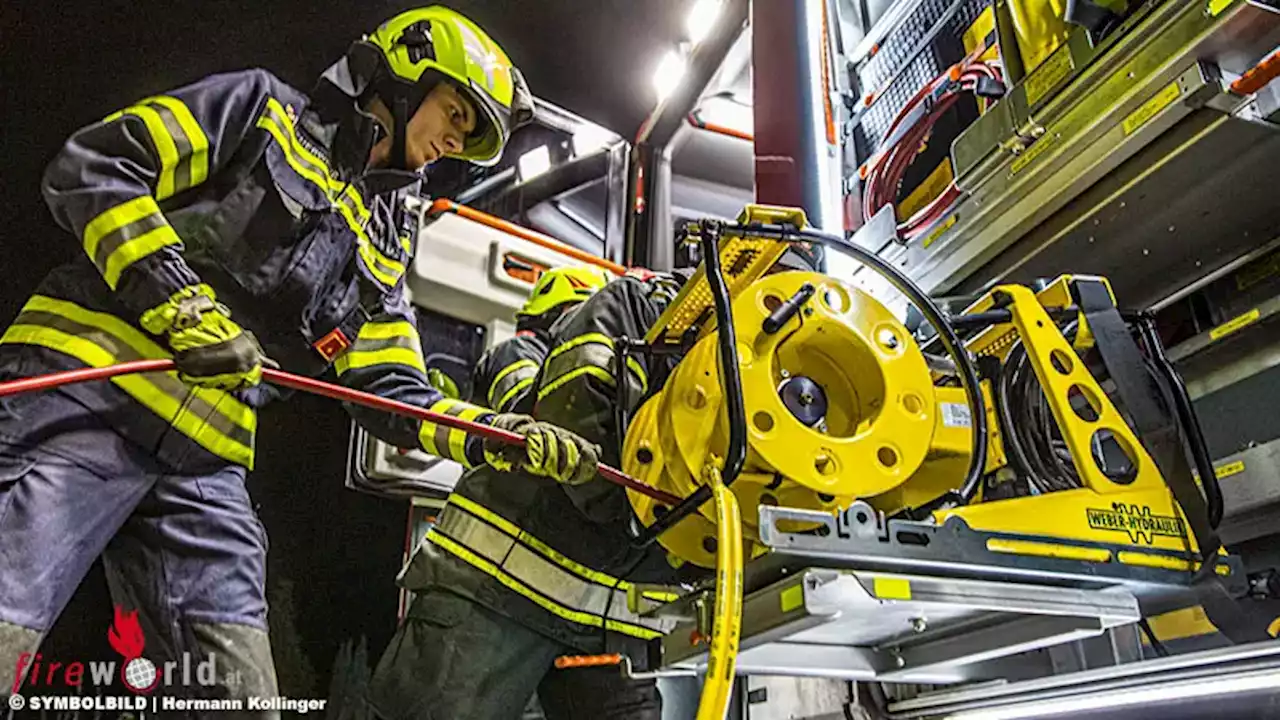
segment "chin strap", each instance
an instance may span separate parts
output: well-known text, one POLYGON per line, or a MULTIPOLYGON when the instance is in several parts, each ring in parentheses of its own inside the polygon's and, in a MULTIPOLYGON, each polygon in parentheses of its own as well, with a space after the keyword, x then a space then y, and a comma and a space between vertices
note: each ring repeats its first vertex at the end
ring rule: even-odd
POLYGON ((403 93, 395 93, 392 110, 394 128, 392 141, 393 143, 389 159, 390 168, 410 171, 414 170, 409 165, 409 161, 405 139, 407 131, 408 111, 408 101, 403 93))

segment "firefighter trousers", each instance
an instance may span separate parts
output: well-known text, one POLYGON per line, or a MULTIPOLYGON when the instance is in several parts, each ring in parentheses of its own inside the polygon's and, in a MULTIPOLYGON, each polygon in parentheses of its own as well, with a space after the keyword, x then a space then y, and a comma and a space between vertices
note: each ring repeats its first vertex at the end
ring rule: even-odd
MULTIPOLYGON (((56 392, 0 398, 0 692, 11 693, 26 678, 28 687, 47 679, 30 677, 31 663, 41 642, 97 558, 102 555, 114 604, 127 612, 137 610, 143 645, 140 656, 154 663, 159 683, 153 692, 187 698, 273 696, 278 694, 266 624, 265 579, 266 537, 245 489, 245 468, 233 466, 193 476, 162 466, 147 453, 102 424, 72 398, 56 392), (214 680, 165 676, 165 662, 205 663, 213 653, 214 680)), ((221 717, 279 717, 276 712, 217 715, 221 717)), ((105 696, 125 689, 102 688, 105 696)), ((121 658, 74 658, 107 661, 121 658)))
POLYGON ((547 720, 661 720, 661 698, 654 680, 627 680, 616 667, 554 670, 554 658, 577 651, 443 588, 430 588, 417 595, 375 670, 370 685, 369 701, 381 720, 518 720, 535 691, 547 720))

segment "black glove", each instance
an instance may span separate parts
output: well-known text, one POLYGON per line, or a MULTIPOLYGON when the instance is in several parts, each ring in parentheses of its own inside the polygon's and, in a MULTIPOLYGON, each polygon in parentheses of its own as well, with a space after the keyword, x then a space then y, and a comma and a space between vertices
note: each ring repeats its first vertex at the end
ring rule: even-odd
POLYGON ((590 481, 596 475, 600 451, 598 447, 572 432, 548 423, 539 422, 527 415, 506 413, 497 415, 492 422, 492 426, 525 436, 524 448, 488 438, 484 443, 485 460, 493 468, 505 472, 517 467, 536 475, 551 478, 561 483, 576 485, 590 481))

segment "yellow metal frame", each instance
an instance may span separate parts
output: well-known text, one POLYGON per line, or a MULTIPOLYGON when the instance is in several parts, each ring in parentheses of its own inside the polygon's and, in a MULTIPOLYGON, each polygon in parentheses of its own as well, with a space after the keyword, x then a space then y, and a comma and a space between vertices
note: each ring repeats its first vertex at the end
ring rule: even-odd
POLYGON ((1133 551, 1108 560, 1143 566, 1185 570, 1191 564, 1160 554, 1143 554, 1143 548, 1194 553, 1197 548, 1180 509, 1153 460, 1045 309, 1071 306, 1070 277, 1062 277, 1038 295, 1026 287, 1011 285, 998 287, 971 307, 970 312, 984 312, 997 306, 997 297, 1011 313, 1011 323, 992 327, 973 341, 970 348, 980 354, 995 354, 1003 360, 1012 344, 1010 337, 1021 340, 1071 455, 1082 485, 1079 489, 977 504, 934 513, 939 522, 956 515, 977 530, 1135 546, 1133 551), (1124 451, 1135 468, 1131 482, 1109 479, 1094 459, 1091 443, 1096 433, 1107 430, 1124 451), (1072 395, 1085 399, 1094 412, 1082 414, 1072 408, 1072 395))

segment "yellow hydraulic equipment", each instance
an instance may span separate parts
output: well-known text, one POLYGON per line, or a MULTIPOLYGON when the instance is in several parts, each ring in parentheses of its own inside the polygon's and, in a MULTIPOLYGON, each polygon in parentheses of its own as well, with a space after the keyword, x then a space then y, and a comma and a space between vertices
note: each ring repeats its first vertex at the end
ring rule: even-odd
MULTIPOLYGON (((816 273, 784 272, 766 275, 763 262, 753 275, 740 273, 729 282, 747 428, 747 459, 731 489, 742 509, 746 558, 760 553, 757 517, 762 504, 836 513, 857 498, 886 513, 923 506, 957 486, 970 459, 971 410, 953 376, 933 371, 913 336, 883 304, 851 284, 816 273), (770 328, 768 321, 785 302, 800 304, 781 327, 770 328)), ((1071 277, 1062 277, 1038 293, 1019 285, 996 287, 964 312, 977 315, 1001 307, 1009 316, 966 342, 969 353, 1003 362, 1017 344, 1024 348, 1078 480, 1077 487, 1056 492, 973 502, 932 512, 939 524, 954 514, 976 530, 1014 534, 1027 539, 999 542, 991 551, 1177 569, 1189 564, 1149 550, 1198 551, 1180 509, 1152 459, 1076 352, 1090 342, 1082 315, 1072 345, 1050 313, 1069 312, 1071 277), (1070 541, 1132 545, 1117 556, 1070 541), (1110 460, 1098 450, 1103 444, 1110 448, 1110 460)), ((641 480, 683 498, 708 481, 705 466, 717 463, 725 451, 729 431, 714 332, 705 329, 663 387, 637 411, 626 437, 622 467, 641 480)), ((707 503, 657 539, 675 557, 705 567, 716 567, 717 546, 716 509, 707 503)), ((685 335, 693 318, 706 317, 710 302, 701 270, 654 328, 650 341, 685 335)), ((725 237, 721 244, 726 270, 746 257, 778 257, 785 242, 773 239, 725 237)), ((996 474, 1007 464, 998 424, 990 421, 985 474, 996 474)), ((671 509, 630 492, 633 507, 646 526, 671 509)), ((983 383, 987 412, 991 412, 990 383, 983 383)))
MULTIPOLYGON (((949 321, 930 309, 930 323, 946 322, 938 338, 951 360, 927 352, 886 305, 852 284, 823 274, 774 268, 806 218, 799 210, 749 206, 736 225, 717 227, 718 246, 704 239, 704 253, 719 259, 710 270, 705 262, 647 334, 647 345, 683 346, 683 357, 663 386, 634 412, 625 439, 621 466, 633 477, 686 501, 674 508, 632 491, 627 494, 640 520, 674 560, 715 569, 714 619, 689 641, 707 646, 707 677, 698 720, 724 717, 741 629, 743 562, 771 552, 761 537, 761 507, 772 506, 835 516, 860 500, 885 515, 929 520, 940 526, 955 516, 970 530, 987 535, 986 553, 1140 570, 1195 571, 1200 567, 1196 535, 1155 462, 1080 356, 1097 344, 1080 303, 1115 309, 1110 287, 1104 279, 1063 276, 1037 292, 1020 285, 997 286, 949 321), (1039 454, 1028 461, 1024 431, 999 413, 1010 376, 1035 387, 1039 454), (1053 487, 999 489, 1036 464, 1057 468, 1053 487), (732 319, 732 333, 715 326, 726 315, 732 319), (969 328, 963 347, 954 327, 969 328)), ((777 521, 776 531, 787 533, 828 530, 827 524, 801 512, 777 521)))

